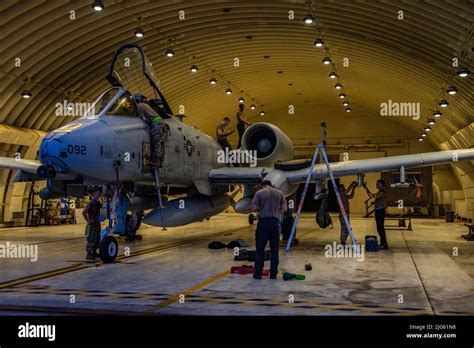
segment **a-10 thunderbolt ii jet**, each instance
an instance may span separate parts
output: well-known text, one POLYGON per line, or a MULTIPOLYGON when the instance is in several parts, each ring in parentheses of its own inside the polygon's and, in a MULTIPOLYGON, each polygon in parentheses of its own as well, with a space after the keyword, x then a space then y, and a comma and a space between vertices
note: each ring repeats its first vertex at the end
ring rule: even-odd
MULTIPOLYGON (((290 163, 294 156, 292 142, 276 125, 262 122, 256 123, 247 129, 243 137, 242 150, 254 155, 256 166, 232 166, 219 160, 220 145, 211 137, 192 126, 184 124, 182 115, 174 115, 157 83, 156 76, 141 47, 135 44, 125 44, 115 52, 106 78, 113 85, 101 95, 83 116, 47 134, 42 141, 38 153, 38 160, 31 160, 0 157, 0 167, 18 170, 13 181, 47 180, 47 185, 39 192, 42 199, 58 198, 66 195, 84 197, 88 185, 106 185, 112 192, 122 185, 133 185, 133 195, 126 209, 135 217, 135 224, 127 228, 125 233, 133 236, 144 212, 149 211, 142 219, 146 224, 170 227, 184 225, 219 214, 232 204, 238 213, 249 213, 254 188, 265 178, 269 180, 287 196, 295 192, 299 184, 305 182, 310 170, 308 162, 290 163), (139 107, 133 95, 139 93, 148 97, 149 105, 162 117, 158 164, 151 162, 149 126, 139 116, 139 107), (179 199, 165 200, 160 207, 156 188, 157 183, 161 188, 158 192, 166 193, 178 191, 187 195, 179 199), (245 185, 244 197, 235 203, 229 193, 230 185, 245 185)), ((399 170, 404 173, 405 168, 427 166, 474 159, 474 148, 461 150, 445 151, 332 163, 331 168, 335 177, 376 172, 399 170)), ((329 174, 325 164, 318 164, 312 169, 311 182, 317 182, 327 179, 329 174)), ((117 251, 116 238, 109 237, 104 260, 114 261, 117 251)), ((395 185, 403 187, 407 185, 401 175, 401 182, 395 185)))

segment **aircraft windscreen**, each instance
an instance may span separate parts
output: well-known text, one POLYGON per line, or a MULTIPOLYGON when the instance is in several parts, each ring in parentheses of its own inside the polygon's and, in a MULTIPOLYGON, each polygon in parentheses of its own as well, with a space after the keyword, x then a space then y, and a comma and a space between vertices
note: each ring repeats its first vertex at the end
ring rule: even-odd
MULTIPOLYGON (((141 94, 150 99, 158 98, 152 86, 151 86, 144 73, 142 56, 137 48, 132 47, 125 49, 118 55, 114 65, 113 75, 122 85, 124 87, 133 94, 141 94)), ((157 86, 156 75, 152 68, 152 64, 145 58, 145 71, 153 80, 157 86)))
POLYGON ((123 116, 134 117, 138 116, 138 110, 134 99, 128 91, 122 88, 111 88, 101 95, 83 117, 86 118, 97 118, 102 112, 107 116, 123 116))

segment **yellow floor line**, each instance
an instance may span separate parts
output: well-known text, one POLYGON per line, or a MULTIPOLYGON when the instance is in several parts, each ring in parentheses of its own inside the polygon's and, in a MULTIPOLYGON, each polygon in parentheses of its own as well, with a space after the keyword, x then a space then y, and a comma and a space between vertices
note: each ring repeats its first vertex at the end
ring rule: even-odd
POLYGON ((162 308, 166 307, 175 302, 179 300, 180 295, 189 295, 221 279, 230 274, 230 271, 225 271, 206 280, 184 291, 179 294, 176 294, 154 306, 153 306, 144 312, 149 313, 153 313, 162 308))

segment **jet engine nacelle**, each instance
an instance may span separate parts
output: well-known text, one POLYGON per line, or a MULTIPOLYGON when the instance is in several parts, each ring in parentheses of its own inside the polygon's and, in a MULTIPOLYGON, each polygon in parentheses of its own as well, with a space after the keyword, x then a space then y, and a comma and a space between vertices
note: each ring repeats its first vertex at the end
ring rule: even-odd
POLYGON ((291 160, 294 156, 294 151, 292 142, 288 136, 276 126, 272 124, 262 122, 254 124, 245 131, 242 141, 242 149, 244 150, 257 151, 257 166, 265 166, 272 165, 277 161, 291 160))
MULTIPOLYGON (((163 209, 164 222, 166 227, 175 227, 189 224, 218 214, 230 206, 232 201, 230 197, 224 194, 220 194, 213 196, 208 196, 202 195, 179 198, 169 201, 163 209)), ((142 221, 146 224, 163 227, 161 216, 160 208, 156 208, 146 215, 142 221)))

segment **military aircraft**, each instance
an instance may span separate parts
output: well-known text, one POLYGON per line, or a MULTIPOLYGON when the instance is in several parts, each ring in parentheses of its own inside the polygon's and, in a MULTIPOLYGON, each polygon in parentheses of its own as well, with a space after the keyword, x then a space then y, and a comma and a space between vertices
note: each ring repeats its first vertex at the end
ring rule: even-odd
MULTIPOLYGON (((264 122, 258 122, 249 127, 244 134, 241 151, 252 151, 257 161, 257 166, 234 166, 219 160, 220 145, 211 137, 183 122, 184 115, 174 115, 159 86, 152 65, 146 57, 141 47, 135 44, 124 44, 115 52, 106 78, 112 86, 99 96, 88 112, 74 121, 48 133, 41 142, 38 153, 38 160, 17 159, 0 157, 0 167, 18 170, 13 181, 47 180, 47 185, 40 192, 40 198, 45 199, 73 196, 84 197, 87 185, 105 185, 113 190, 124 184, 133 184, 134 189, 127 210, 134 213, 135 225, 126 231, 132 238, 139 225, 142 212, 152 210, 143 217, 143 222, 150 225, 170 227, 184 225, 219 214, 232 204, 238 213, 250 213, 251 198, 262 179, 268 179, 287 196, 292 195, 308 176, 310 163, 306 161, 292 161, 294 156, 292 140, 275 125, 264 122), (160 139, 162 150, 157 167, 151 164, 149 127, 139 116, 138 106, 134 96, 137 93, 147 96, 151 107, 161 116, 163 131, 160 139), (156 184, 160 194, 178 192, 185 193, 185 197, 170 200, 160 205, 156 192, 156 184), (233 185, 245 185, 244 196, 235 203, 229 188, 233 185)), ((331 167, 335 177, 358 175, 361 180, 364 173, 400 170, 401 174, 408 168, 450 163, 474 159, 474 149, 465 149, 331 163, 331 167)), ((106 239, 104 262, 111 262, 116 258, 117 246, 115 238, 111 237, 106 239)), ((316 164, 311 175, 311 181, 319 183, 329 177, 326 164, 316 164)), ((400 188, 405 184, 404 174, 400 176, 400 188)))

